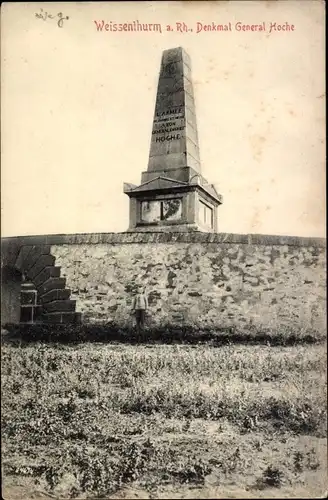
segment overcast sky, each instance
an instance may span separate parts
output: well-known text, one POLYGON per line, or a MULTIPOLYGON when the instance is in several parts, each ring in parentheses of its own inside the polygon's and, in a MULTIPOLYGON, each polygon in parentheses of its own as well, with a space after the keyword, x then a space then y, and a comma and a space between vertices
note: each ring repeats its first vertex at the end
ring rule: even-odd
POLYGON ((140 183, 142 173, 147 167, 158 76, 162 51, 182 45, 191 57, 203 176, 216 185, 225 200, 219 211, 219 232, 325 236, 325 114, 324 77, 324 3, 304 0, 297 2, 239 2, 77 3, 11 4, 2 6, 1 44, 2 48, 2 236, 34 234, 125 231, 128 226, 128 197, 123 194, 123 182, 140 183), (94 20, 120 22, 161 23, 162 32, 97 32, 94 20), (232 24, 232 31, 196 33, 197 24, 232 24), (266 32, 235 31, 236 22, 252 24, 266 23, 266 32), (165 25, 183 21, 195 31, 186 33, 167 32, 165 25), (294 31, 268 33, 271 22, 294 24, 294 31), (58 11, 69 17, 60 29, 57 24, 58 11), (41 9, 56 17, 45 20, 35 16, 41 9))

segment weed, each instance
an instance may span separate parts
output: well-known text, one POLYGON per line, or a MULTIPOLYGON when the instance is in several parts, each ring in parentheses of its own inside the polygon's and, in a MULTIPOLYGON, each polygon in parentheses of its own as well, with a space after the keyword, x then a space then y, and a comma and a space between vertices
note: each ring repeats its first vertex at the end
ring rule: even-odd
POLYGON ((271 466, 269 466, 263 473, 263 480, 264 484, 265 484, 272 487, 280 487, 282 483, 283 477, 283 473, 279 468, 271 466))
MULTIPOLYGON (((325 436, 325 390, 322 372, 325 368, 325 356, 320 346, 271 347, 226 345, 218 349, 209 346, 167 345, 156 346, 112 345, 50 345, 37 343, 20 347, 5 345, 2 349, 2 423, 4 474, 29 477, 47 484, 49 492, 55 493, 62 488, 65 496, 106 496, 132 482, 158 486, 163 483, 203 484, 208 475, 220 473, 221 481, 252 472, 252 460, 265 459, 266 454, 277 453, 283 442, 276 439, 270 445, 264 440, 274 432, 276 437, 283 430, 283 436, 325 436)), ((268 468, 261 478, 263 487, 279 486, 289 474, 287 468, 300 473, 308 469, 314 473, 321 466, 314 449, 297 448, 286 466, 268 468)))
POLYGON ((272 487, 279 488, 281 487, 283 482, 284 476, 283 472, 277 467, 271 466, 270 464, 263 472, 261 478, 258 478, 256 482, 255 487, 257 489, 264 489, 269 487, 272 488, 272 487))
POLYGON ((302 453, 298 451, 294 453, 294 468, 296 472, 302 472, 304 467, 304 458, 303 453, 302 453))
POLYGON ((314 448, 311 448, 306 454, 306 467, 311 470, 317 470, 319 467, 320 469, 320 461, 318 460, 316 452, 314 448))

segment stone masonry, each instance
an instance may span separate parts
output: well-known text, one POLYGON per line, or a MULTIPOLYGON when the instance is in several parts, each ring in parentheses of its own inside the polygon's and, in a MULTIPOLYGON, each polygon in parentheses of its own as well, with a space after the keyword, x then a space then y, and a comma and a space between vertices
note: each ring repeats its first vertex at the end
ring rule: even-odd
POLYGON ((179 235, 175 235, 177 240, 157 243, 150 236, 137 243, 123 244, 100 244, 96 245, 82 244, 52 246, 51 250, 61 268, 71 292, 71 297, 76 300, 77 311, 82 312, 83 322, 113 322, 126 325, 131 323, 130 308, 133 289, 139 284, 145 285, 150 305, 149 327, 153 324, 190 324, 194 326, 228 327, 233 325, 240 328, 250 326, 279 328, 284 327, 315 328, 324 329, 325 319, 325 251, 317 246, 298 246, 285 244, 241 243, 231 241, 223 243, 195 241, 196 237, 179 241, 179 235))
POLYGON ((20 244, 45 243, 60 270, 63 279, 83 323, 106 323, 112 321, 122 326, 132 324, 131 301, 135 287, 140 284, 146 287, 150 307, 148 325, 176 324, 181 325, 246 328, 252 325, 257 328, 306 328, 325 329, 326 295, 326 274, 325 241, 320 239, 251 235, 198 233, 115 233, 49 236, 20 238, 20 244))

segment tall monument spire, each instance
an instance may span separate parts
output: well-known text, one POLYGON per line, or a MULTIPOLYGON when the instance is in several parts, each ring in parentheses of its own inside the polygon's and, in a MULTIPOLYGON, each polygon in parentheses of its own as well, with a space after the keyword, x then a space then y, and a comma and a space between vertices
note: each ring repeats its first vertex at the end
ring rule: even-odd
POLYGON ((213 186, 202 177, 198 140, 195 106, 192 83, 190 58, 183 48, 164 50, 162 56, 153 123, 147 172, 142 172, 141 185, 124 184, 124 192, 130 197, 130 220, 129 231, 202 231, 217 232, 217 208, 222 202, 222 198, 213 186))
POLYGON ((170 50, 163 51, 159 78, 152 133, 148 167, 148 171, 154 171, 166 169, 173 170, 177 168, 190 167, 200 174, 200 164, 198 138, 193 88, 191 77, 191 65, 189 55, 181 48, 170 50))

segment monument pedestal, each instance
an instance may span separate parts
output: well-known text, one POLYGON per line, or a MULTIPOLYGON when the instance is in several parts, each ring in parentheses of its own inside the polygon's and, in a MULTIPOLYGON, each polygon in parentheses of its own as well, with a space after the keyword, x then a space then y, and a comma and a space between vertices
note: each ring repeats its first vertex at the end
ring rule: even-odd
POLYGON ((182 48, 163 51, 154 116, 149 158, 147 171, 142 173, 141 186, 124 183, 124 193, 130 197, 130 222, 128 231, 202 231, 217 232, 217 208, 222 202, 222 197, 213 185, 208 183, 201 173, 194 99, 191 77, 190 58, 182 48))
POLYGON ((220 203, 220 196, 213 192, 211 194, 211 186, 202 186, 197 183, 188 183, 162 177, 159 177, 134 188, 130 185, 125 185, 124 191, 130 198, 130 225, 128 231, 201 231, 216 232, 217 224, 217 208, 220 203))

